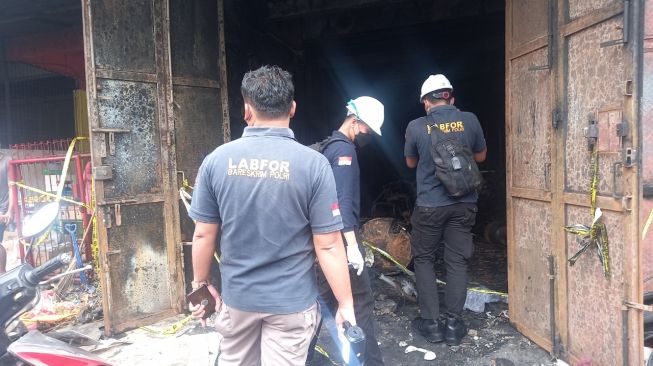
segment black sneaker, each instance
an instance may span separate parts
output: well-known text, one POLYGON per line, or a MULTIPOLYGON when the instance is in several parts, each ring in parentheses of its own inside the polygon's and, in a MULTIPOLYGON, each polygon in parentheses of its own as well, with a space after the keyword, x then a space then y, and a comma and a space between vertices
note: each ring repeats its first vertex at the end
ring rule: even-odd
POLYGON ((444 323, 435 320, 429 319, 425 319, 418 317, 411 322, 412 327, 419 333, 428 341, 432 343, 438 343, 444 341, 445 337, 444 323))
POLYGON ((447 316, 446 325, 445 338, 447 345, 452 346, 456 346, 460 345, 461 341, 467 334, 468 330, 462 318, 454 316, 447 316))

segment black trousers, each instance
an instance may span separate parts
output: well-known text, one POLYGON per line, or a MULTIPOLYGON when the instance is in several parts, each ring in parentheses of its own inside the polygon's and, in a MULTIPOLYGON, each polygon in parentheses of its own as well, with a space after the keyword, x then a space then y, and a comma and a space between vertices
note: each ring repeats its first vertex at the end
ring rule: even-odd
POLYGON ((444 241, 444 261, 446 273, 445 305, 448 313, 459 316, 462 312, 466 298, 468 261, 473 254, 474 246, 471 230, 475 222, 477 210, 476 204, 468 203, 459 203, 454 205, 439 207, 416 207, 411 218, 412 227, 411 242, 421 318, 437 320, 440 314, 438 292, 435 269, 436 251, 444 241))
MULTIPOLYGON (((356 275, 356 271, 350 268, 350 277, 352 292, 354 303, 354 308, 357 324, 362 329, 366 337, 364 366, 371 366, 384 365, 380 349, 377 342, 375 331, 373 315, 374 301, 368 269, 366 266, 360 276, 356 275)), ((337 309, 338 303, 322 271, 318 265, 316 269, 318 283, 321 301, 334 317, 337 309)), ((309 359, 313 358, 314 347, 317 342, 317 338, 321 327, 319 327, 309 349, 309 359)), ((359 244, 359 250, 364 253, 363 247, 359 244)))

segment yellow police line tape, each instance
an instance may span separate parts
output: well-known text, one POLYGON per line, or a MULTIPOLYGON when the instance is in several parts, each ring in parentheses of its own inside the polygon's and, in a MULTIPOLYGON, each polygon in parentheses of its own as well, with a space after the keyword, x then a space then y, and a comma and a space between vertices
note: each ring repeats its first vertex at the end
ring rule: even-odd
MULTIPOLYGON (((47 192, 37 188, 29 186, 21 182, 17 182, 11 181, 9 185, 15 185, 20 188, 35 192, 47 197, 54 198, 54 199, 64 201, 76 205, 86 208, 91 211, 91 207, 82 202, 75 201, 75 200, 64 197, 59 197, 53 193, 47 192)), ((48 201, 43 201, 46 202, 48 201)))
POLYGON ((653 220, 653 209, 652 209, 648 217, 643 229, 642 235, 642 239, 643 241, 646 236, 646 234, 647 234, 651 224, 652 224, 653 220))
POLYGON ((605 278, 610 278, 610 270, 609 243, 606 225, 600 220, 602 215, 600 208, 597 208, 596 202, 599 164, 598 163, 598 152, 595 148, 591 156, 591 163, 592 177, 590 185, 590 193, 591 203, 590 214, 592 220, 590 225, 580 224, 576 224, 564 227, 565 231, 571 233, 580 237, 581 248, 568 260, 569 265, 573 266, 583 253, 593 246, 596 246, 598 256, 603 268, 605 278))
POLYGON ((340 366, 337 362, 333 361, 326 350, 322 347, 321 346, 316 344, 314 348, 315 350, 327 358, 333 366, 340 366))
MULTIPOLYGON (((182 181, 182 187, 179 189, 180 197, 186 209, 187 213, 189 212, 190 208, 190 202, 189 202, 192 198, 192 194, 189 193, 188 190, 193 190, 193 187, 189 185, 188 181, 185 177, 182 181)), ((219 265, 220 263, 220 259, 217 253, 218 252, 214 252, 214 258, 219 265)), ((193 222, 195 222, 194 219, 193 222)))
POLYGON ((189 315, 184 318, 176 322, 165 329, 161 331, 148 326, 141 327, 141 329, 154 334, 170 335, 174 335, 176 333, 192 320, 194 318, 193 315, 189 315))
MULTIPOLYGON (((72 139, 72 140, 68 148, 62 169, 58 187, 56 195, 52 195, 55 201, 62 201, 60 200, 68 201, 68 199, 62 197, 63 191, 65 185, 66 179, 65 179, 68 173, 68 170, 76 142, 82 140, 87 140, 87 137, 76 137, 72 139)), ((37 247, 43 243, 46 239, 49 234, 46 230, 31 247, 37 247)), ((33 188, 25 185, 19 182, 10 182, 19 186, 23 185, 27 189, 33 188)), ((23 243, 24 246, 29 246, 29 243, 23 243)), ((41 191, 47 195, 51 195, 49 193, 41 191)), ((74 201, 72 202, 78 204, 74 201)))
MULTIPOLYGON (((410 276, 414 278, 414 272, 411 271, 399 262, 388 253, 385 251, 372 245, 372 244, 365 240, 361 242, 367 247, 378 253, 390 261, 402 271, 410 276)), ((508 297, 507 293, 476 287, 468 288, 468 292, 469 291, 486 294, 492 294, 504 297, 508 297)), ((438 279, 436 283, 443 285, 447 283, 438 279)))

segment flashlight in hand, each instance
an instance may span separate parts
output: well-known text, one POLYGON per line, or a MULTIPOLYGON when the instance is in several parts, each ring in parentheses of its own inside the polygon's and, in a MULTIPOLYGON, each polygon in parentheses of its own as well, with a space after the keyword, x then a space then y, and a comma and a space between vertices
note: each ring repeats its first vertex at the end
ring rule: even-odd
POLYGON ((343 358, 347 366, 363 366, 364 362, 365 348, 365 335, 362 329, 356 325, 352 325, 349 321, 345 321, 343 325, 344 327, 344 331, 345 343, 342 348, 343 358))

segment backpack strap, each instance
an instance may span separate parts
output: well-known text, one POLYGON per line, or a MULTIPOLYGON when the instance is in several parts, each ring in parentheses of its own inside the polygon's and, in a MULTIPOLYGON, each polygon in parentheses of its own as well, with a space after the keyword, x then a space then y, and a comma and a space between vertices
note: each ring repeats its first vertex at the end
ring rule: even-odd
POLYGON ((347 142, 348 140, 345 139, 340 137, 334 137, 331 135, 325 139, 323 144, 322 151, 323 153, 325 149, 326 151, 327 146, 334 142, 339 141, 347 142))
POLYGON ((427 129, 427 133, 431 136, 433 143, 437 142, 438 138, 441 137, 446 137, 446 136, 440 129, 437 125, 437 123, 434 118, 430 113, 426 117, 427 121, 426 125, 427 129), (435 130, 436 131, 435 133, 431 133, 435 130), (431 124, 428 123, 431 122, 431 124))
POLYGON ((339 141, 347 141, 346 139, 339 137, 334 137, 333 135, 329 135, 324 139, 309 146, 310 147, 319 152, 323 154, 328 145, 329 145, 334 142, 339 141))

